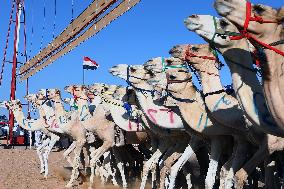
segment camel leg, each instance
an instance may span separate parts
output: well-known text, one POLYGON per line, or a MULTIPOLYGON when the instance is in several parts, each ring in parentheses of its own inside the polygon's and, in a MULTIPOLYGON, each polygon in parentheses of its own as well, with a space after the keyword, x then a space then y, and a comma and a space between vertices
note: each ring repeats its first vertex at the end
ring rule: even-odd
POLYGON ((112 142, 104 141, 103 145, 97 149, 95 150, 93 154, 91 154, 91 163, 90 161, 91 170, 90 183, 89 188, 92 188, 94 181, 94 171, 95 165, 97 161, 108 149, 112 147, 112 142))
POLYGON ((250 148, 250 144, 248 142, 241 140, 237 140, 237 146, 236 151, 233 158, 232 165, 226 176, 225 181, 225 189, 230 189, 233 187, 234 183, 234 174, 235 174, 237 170, 239 170, 245 161, 246 159, 247 153, 250 148))
POLYGON ((39 157, 40 163, 40 172, 41 174, 45 172, 44 160, 43 157, 44 159, 43 154, 43 149, 47 146, 50 141, 50 140, 49 136, 47 139, 43 140, 42 144, 36 149, 38 150, 36 150, 39 157))
MULTIPOLYGON (((190 142, 188 146, 186 148, 182 155, 175 164, 171 167, 170 180, 169 189, 173 189, 175 186, 175 178, 176 178, 179 171, 187 161, 194 153, 197 149, 198 148, 201 141, 199 138, 192 137, 190 142)), ((203 144, 203 141, 202 142, 203 144)))
POLYGON ((237 151, 237 145, 234 145, 233 147, 233 151, 230 157, 227 161, 222 167, 220 171, 220 184, 219 188, 222 189, 226 188, 225 187, 225 181, 227 177, 227 176, 229 173, 230 169, 232 166, 233 161, 236 153, 237 151))
POLYGON ((158 164, 159 159, 162 155, 167 149, 168 145, 169 147, 170 140, 167 140, 167 142, 162 142, 160 146, 158 146, 158 148, 149 160, 147 161, 146 162, 143 167, 142 179, 140 187, 140 189, 144 189, 146 185, 146 183, 148 176, 149 171, 155 169, 156 167, 157 162, 158 164))
POLYGON ((120 147, 115 147, 114 146, 113 151, 116 161, 116 163, 121 175, 123 186, 124 189, 128 188, 127 187, 127 183, 125 174, 124 169, 124 165, 123 161, 121 157, 120 149, 117 149, 120 147))
POLYGON ((72 172, 71 177, 69 181, 66 186, 67 188, 72 187, 73 183, 78 176, 79 174, 80 157, 80 154, 84 145, 86 142, 86 140, 84 139, 80 139, 82 140, 77 140, 76 142, 76 146, 74 152, 75 154, 72 167, 72 172))
POLYGON ((274 175, 275 169, 275 161, 272 161, 271 158, 267 158, 267 160, 265 162, 265 188, 277 188, 277 185, 276 185, 274 177, 276 176, 274 175))
POLYGON ((267 158, 269 154, 267 147, 267 140, 265 140, 260 146, 259 148, 253 156, 240 170, 236 172, 235 177, 235 183, 236 181, 235 187, 238 189, 242 189, 244 185, 247 180, 248 175, 256 168, 256 166, 267 158))
POLYGON ((215 183, 216 175, 218 166, 218 162, 220 158, 222 151, 222 144, 224 140, 220 140, 219 138, 215 138, 211 140, 211 150, 210 161, 206 177, 205 182, 205 188, 208 189, 212 189, 215 183))
POLYGON ((73 143, 68 147, 68 150, 67 148, 63 154, 64 159, 66 159, 70 166, 71 164, 72 166, 72 162, 70 156, 69 156, 71 152, 75 149, 76 145, 76 141, 71 142, 73 143))
POLYGON ((159 189, 163 189, 165 188, 165 184, 166 174, 168 174, 170 170, 171 167, 176 160, 181 156, 181 152, 186 148, 187 144, 185 143, 177 143, 175 147, 169 152, 168 150, 167 153, 165 156, 167 157, 163 164, 163 167, 161 168, 160 175, 160 184, 159 189))
POLYGON ((48 172, 49 172, 48 167, 48 158, 51 151, 56 142, 60 139, 60 137, 56 135, 52 135, 50 138, 50 141, 47 147, 47 149, 45 153, 44 154, 45 171, 44 177, 47 178, 48 172))

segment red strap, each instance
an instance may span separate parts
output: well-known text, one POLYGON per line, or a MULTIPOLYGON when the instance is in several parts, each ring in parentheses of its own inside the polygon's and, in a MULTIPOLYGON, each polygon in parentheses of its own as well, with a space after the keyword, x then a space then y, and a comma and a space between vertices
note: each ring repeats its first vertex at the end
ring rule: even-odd
POLYGON ((248 1, 247 0, 246 7, 246 18, 244 23, 243 30, 240 31, 241 36, 230 36, 229 38, 232 40, 239 40, 245 38, 249 40, 252 40, 264 47, 268 49, 272 50, 278 54, 284 56, 284 52, 271 46, 270 45, 263 42, 262 42, 248 33, 247 29, 250 21, 255 21, 259 23, 280 23, 277 21, 271 21, 263 20, 263 18, 259 16, 254 15, 254 17, 251 17, 251 3, 248 1))
POLYGON ((206 56, 200 56, 193 53, 189 52, 190 45, 188 45, 188 47, 185 53, 185 59, 187 59, 187 57, 195 57, 205 59, 217 61, 216 57, 206 56))

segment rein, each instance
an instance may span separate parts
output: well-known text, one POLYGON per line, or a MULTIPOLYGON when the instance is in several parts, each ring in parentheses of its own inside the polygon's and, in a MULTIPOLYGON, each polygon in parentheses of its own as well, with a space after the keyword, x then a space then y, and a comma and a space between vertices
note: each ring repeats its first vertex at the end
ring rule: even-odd
POLYGON ((258 15, 251 16, 251 3, 248 1, 247 0, 246 7, 246 17, 243 28, 244 29, 240 30, 240 34, 236 36, 232 36, 232 34, 229 38, 232 40, 239 40, 245 38, 251 41, 256 43, 260 46, 271 50, 283 56, 284 56, 284 52, 278 49, 273 47, 274 46, 284 43, 284 40, 282 40, 268 44, 265 43, 259 40, 255 37, 248 33, 250 32, 246 31, 248 30, 248 28, 250 21, 254 21, 260 23, 260 24, 267 23, 280 23, 277 21, 265 20, 260 16, 256 16, 258 15))
POLYGON ((129 72, 130 67, 128 65, 127 70, 127 77, 126 81, 128 85, 132 87, 132 88, 141 92, 144 94, 143 92, 150 92, 152 97, 154 97, 155 94, 154 93, 158 91, 152 90, 150 90, 137 87, 132 84, 129 80, 130 77, 142 80, 142 78, 134 77, 136 76, 131 76, 129 72))

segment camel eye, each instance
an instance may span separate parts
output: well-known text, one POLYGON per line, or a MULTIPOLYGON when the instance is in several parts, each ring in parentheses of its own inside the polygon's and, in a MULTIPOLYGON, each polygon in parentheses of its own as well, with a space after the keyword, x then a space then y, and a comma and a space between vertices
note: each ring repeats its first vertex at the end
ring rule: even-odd
POLYGON ((262 5, 258 4, 254 6, 254 11, 258 14, 262 14, 265 10, 265 9, 262 5))
POLYGON ((198 52, 199 48, 194 46, 190 49, 193 50, 191 51, 198 52))
POLYGON ((176 76, 172 75, 171 75, 168 77, 172 80, 176 79, 176 76))
POLYGON ((135 68, 131 67, 130 66, 130 71, 133 72, 137 71, 136 70, 135 68))
POLYGON ((155 74, 151 71, 148 71, 148 73, 152 78, 154 75, 155 74))
POLYGON ((220 22, 220 26, 223 28, 229 25, 225 20, 221 20, 220 22))

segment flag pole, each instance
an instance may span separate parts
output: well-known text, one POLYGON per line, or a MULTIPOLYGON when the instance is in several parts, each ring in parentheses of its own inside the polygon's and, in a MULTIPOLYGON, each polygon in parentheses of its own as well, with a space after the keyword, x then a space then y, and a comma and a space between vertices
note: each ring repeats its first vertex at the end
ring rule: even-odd
POLYGON ((83 82, 83 86, 85 83, 85 69, 83 67, 83 72, 82 76, 83 82))

